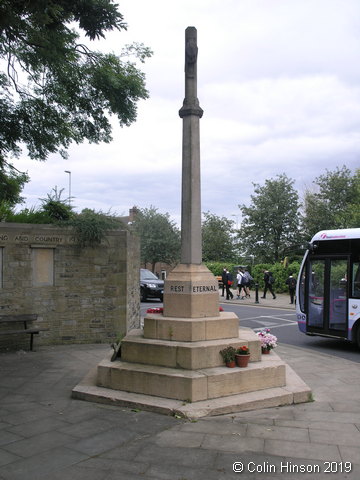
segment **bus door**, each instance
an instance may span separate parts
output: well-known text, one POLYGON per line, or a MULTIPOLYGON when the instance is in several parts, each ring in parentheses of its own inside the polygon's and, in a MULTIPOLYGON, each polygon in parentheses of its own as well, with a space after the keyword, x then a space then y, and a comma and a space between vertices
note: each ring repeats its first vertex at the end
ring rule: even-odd
POLYGON ((348 262, 348 257, 334 257, 318 258, 314 257, 309 260, 308 269, 307 324, 307 331, 331 336, 342 337, 347 337, 348 318, 347 309, 348 288, 347 284, 348 262))

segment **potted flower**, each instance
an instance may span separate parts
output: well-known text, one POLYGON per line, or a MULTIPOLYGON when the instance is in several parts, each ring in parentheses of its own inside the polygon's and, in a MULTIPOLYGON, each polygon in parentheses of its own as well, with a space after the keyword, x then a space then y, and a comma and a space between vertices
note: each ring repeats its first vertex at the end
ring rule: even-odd
POLYGON ((270 329, 265 329, 258 332, 257 333, 258 336, 260 340, 261 344, 262 353, 265 354, 269 354, 271 350, 277 346, 277 337, 273 335, 270 333, 270 329))
POLYGON ((236 349, 235 358, 237 366, 242 367, 247 367, 250 357, 250 353, 249 348, 245 345, 242 346, 236 349))
POLYGON ((227 367, 231 368, 235 367, 235 354, 236 350, 234 347, 230 346, 227 347, 220 351, 220 353, 227 367))

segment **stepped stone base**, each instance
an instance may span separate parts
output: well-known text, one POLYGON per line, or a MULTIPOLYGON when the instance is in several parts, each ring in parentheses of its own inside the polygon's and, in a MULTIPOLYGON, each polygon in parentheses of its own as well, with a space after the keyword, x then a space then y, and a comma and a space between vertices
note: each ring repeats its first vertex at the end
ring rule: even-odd
POLYGON ((238 328, 238 318, 232 313, 218 313, 217 316, 191 319, 152 314, 144 318, 144 330, 132 330, 121 342, 121 358, 111 362, 112 351, 73 391, 73 397, 92 401, 130 406, 168 414, 175 413, 191 418, 302 402, 309 401, 311 391, 291 369, 273 352, 269 355, 261 355, 260 342, 257 335, 250 328, 238 328), (219 351, 230 345, 237 347, 248 345, 251 354, 249 365, 245 368, 226 368, 219 351))
POLYGON ((261 362, 253 362, 246 368, 228 368, 224 366, 197 370, 190 370, 132 363, 120 361, 111 362, 110 357, 103 360, 98 366, 97 385, 114 390, 121 390, 136 393, 193 402, 209 399, 222 397, 240 393, 281 386, 285 386, 285 365, 278 357, 273 359, 265 365, 261 362))
POLYGON ((223 366, 224 362, 219 352, 230 344, 236 348, 246 344, 249 348, 251 353, 250 362, 261 361, 261 349, 259 341, 252 331, 244 328, 240 329, 237 327, 237 335, 232 338, 193 342, 189 342, 162 340, 145 338, 141 329, 133 330, 122 340, 121 347, 121 360, 125 362, 146 364, 167 367, 193 370, 223 366))
MULTIPOLYGON (((198 401, 189 403, 184 401, 137 393, 133 393, 101 387, 96 385, 98 373, 97 368, 91 370, 77 386, 72 391, 73 398, 100 403, 140 409, 168 415, 179 415, 190 419, 194 419, 208 416, 226 414, 259 409, 308 402, 311 397, 311 390, 302 380, 288 365, 284 363, 285 369, 285 385, 251 392, 240 393, 212 399, 198 401)), ((270 365, 274 362, 281 361, 273 350, 270 355, 264 355, 261 364, 265 366, 270 365)))
POLYGON ((192 402, 285 385, 285 367, 282 361, 277 361, 265 366, 261 362, 260 342, 257 336, 250 328, 238 328, 236 337, 229 339, 224 339, 184 342, 145 338, 142 330, 132 330, 123 340, 121 346, 121 360, 111 362, 110 358, 103 360, 98 366, 98 376, 97 385, 111 389, 180 400, 192 402), (249 366, 243 369, 239 368, 230 369, 225 367, 219 351, 230 345, 237 347, 247 344, 251 353, 249 366))

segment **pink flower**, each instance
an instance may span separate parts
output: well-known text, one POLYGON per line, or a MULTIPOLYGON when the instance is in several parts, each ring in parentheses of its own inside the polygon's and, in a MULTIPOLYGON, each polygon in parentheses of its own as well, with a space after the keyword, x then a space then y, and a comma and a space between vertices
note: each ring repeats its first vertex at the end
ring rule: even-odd
POLYGON ((261 342, 261 347, 270 350, 276 347, 277 345, 277 337, 273 335, 270 333, 270 329, 264 329, 261 331, 257 332, 257 334, 261 342))

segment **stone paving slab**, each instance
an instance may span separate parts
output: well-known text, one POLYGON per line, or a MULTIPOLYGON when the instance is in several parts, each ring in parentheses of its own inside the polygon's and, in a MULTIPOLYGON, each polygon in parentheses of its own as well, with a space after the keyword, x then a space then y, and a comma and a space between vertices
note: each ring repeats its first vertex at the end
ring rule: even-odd
POLYGON ((193 421, 122 406, 98 404, 71 399, 71 390, 84 376, 91 365, 97 365, 109 347, 104 345, 41 347, 37 352, 0 354, 0 480, 109 480, 114 478, 128 480, 220 480, 251 479, 312 480, 317 479, 356 480, 360 479, 360 393, 353 387, 360 384, 360 364, 326 355, 310 352, 284 345, 278 347, 277 352, 311 388, 314 398, 313 402, 201 418, 193 421), (339 469, 346 462, 352 462, 352 472, 325 473, 327 460, 339 469), (242 474, 233 472, 233 462, 241 462, 245 468, 242 474), (353 382, 344 382, 344 372, 353 382), (307 471, 290 471, 300 467, 307 471), (326 387, 331 378, 331 388, 326 387))

